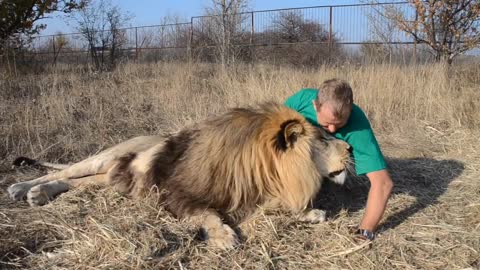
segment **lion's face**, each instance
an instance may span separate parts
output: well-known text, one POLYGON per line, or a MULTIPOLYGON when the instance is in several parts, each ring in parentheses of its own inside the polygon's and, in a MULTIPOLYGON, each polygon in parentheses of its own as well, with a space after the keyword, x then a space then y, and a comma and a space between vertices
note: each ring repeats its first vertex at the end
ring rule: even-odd
POLYGON ((338 140, 321 129, 317 129, 317 140, 315 140, 314 146, 313 157, 318 167, 321 171, 322 176, 326 177, 337 184, 344 184, 346 178, 348 166, 350 163, 350 145, 342 140, 338 140))
MULTIPOLYGON (((285 171, 298 170, 306 172, 309 169, 301 168, 297 164, 307 165, 309 161, 313 163, 314 169, 322 179, 327 178, 338 184, 343 184, 346 178, 348 167, 351 163, 350 154, 350 145, 342 140, 337 139, 327 132, 322 128, 315 127, 309 123, 304 119, 297 118, 297 119, 287 121, 280 125, 281 129, 281 136, 277 136, 277 142, 278 148, 282 149, 288 158, 283 161, 282 167, 289 168, 285 171)), ((300 175, 299 178, 307 179, 307 175, 300 175)))

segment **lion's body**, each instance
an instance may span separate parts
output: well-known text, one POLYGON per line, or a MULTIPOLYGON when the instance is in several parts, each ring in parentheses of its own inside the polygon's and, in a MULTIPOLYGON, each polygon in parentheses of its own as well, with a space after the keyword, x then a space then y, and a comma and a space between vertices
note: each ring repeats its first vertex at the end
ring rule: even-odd
MULTIPOLYGON (((254 212, 258 206, 275 206, 297 213, 301 213, 320 188, 322 179, 336 173, 345 171, 349 156, 347 144, 327 137, 323 131, 312 126, 298 113, 281 105, 269 103, 253 108, 233 109, 224 114, 208 119, 169 136, 154 136, 138 137, 122 143, 60 171, 31 181, 10 186, 9 191, 13 198, 20 199, 26 195, 30 204, 36 205, 43 204, 56 195, 78 185, 91 182, 111 185, 117 190, 135 197, 143 195, 154 187, 162 192, 165 207, 176 216, 195 219, 199 217, 213 244, 220 247, 231 247, 237 239, 232 229, 222 222, 221 217, 227 216, 236 223, 254 212)), ((311 221, 319 221, 309 217, 305 217, 311 221)))

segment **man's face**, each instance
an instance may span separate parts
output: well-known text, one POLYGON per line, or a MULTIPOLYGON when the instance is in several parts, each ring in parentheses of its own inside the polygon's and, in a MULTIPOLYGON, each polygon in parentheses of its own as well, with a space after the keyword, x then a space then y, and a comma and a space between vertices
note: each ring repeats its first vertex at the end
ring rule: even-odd
POLYGON ((312 101, 314 107, 317 114, 317 120, 320 125, 321 126, 327 131, 330 133, 334 133, 339 129, 346 125, 347 121, 348 121, 348 117, 345 118, 347 119, 340 119, 336 117, 335 116, 333 112, 332 106, 328 103, 323 104, 319 109, 315 101, 312 101))

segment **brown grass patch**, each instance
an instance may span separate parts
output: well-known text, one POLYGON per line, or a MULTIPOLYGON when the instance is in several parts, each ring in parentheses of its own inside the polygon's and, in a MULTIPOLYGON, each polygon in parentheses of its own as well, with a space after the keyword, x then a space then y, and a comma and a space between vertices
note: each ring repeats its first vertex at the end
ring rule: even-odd
POLYGON ((225 73, 207 65, 159 64, 155 65, 127 65, 111 73, 97 74, 60 67, 45 74, 16 77, 1 74, 0 111, 0 188, 0 268, 45 269, 170 269, 459 269, 480 267, 480 152, 477 147, 480 130, 480 91, 477 67, 457 67, 449 72, 442 66, 418 67, 372 66, 361 67, 323 68, 316 70, 297 70, 270 66, 240 67, 225 73), (13 203, 6 195, 6 186, 45 173, 34 169, 10 170, 10 162, 20 154, 51 161, 70 162, 82 159, 118 142, 134 136, 171 130, 229 107, 270 99, 281 101, 300 88, 318 86, 322 81, 332 77, 339 77, 352 82, 356 102, 364 109, 371 120, 389 165, 396 186, 378 236, 371 248, 357 246, 349 237, 349 229, 360 221, 369 185, 364 179, 351 179, 344 188, 326 184, 316 203, 329 212, 328 222, 316 225, 301 224, 281 213, 259 213, 240 228, 244 237, 241 248, 228 252, 211 251, 201 240, 195 228, 174 219, 159 206, 154 196, 138 201, 129 200, 109 190, 91 186, 61 195, 56 201, 43 207, 30 208, 24 203, 13 203))

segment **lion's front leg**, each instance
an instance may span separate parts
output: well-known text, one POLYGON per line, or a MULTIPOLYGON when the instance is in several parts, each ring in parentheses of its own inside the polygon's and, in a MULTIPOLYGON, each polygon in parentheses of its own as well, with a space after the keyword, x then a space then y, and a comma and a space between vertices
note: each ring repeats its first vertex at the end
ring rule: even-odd
POLYGON ((190 220, 200 224, 203 230, 205 231, 207 243, 211 246, 225 250, 233 248, 239 244, 239 240, 238 236, 232 228, 228 225, 224 223, 216 211, 212 209, 209 209, 202 213, 199 213, 191 217, 190 216, 190 220))
POLYGON ((322 222, 326 221, 326 211, 318 209, 308 208, 307 208, 299 213, 298 212, 297 210, 290 209, 283 206, 282 208, 282 204, 280 200, 276 198, 272 198, 274 199, 267 200, 262 206, 263 209, 283 209, 291 212, 296 219, 302 222, 313 223, 313 224, 322 222))
POLYGON ((325 222, 326 220, 326 211, 318 209, 307 209, 297 215, 298 220, 304 222, 312 223, 316 223, 325 222))

